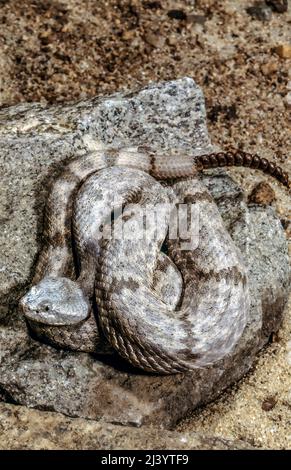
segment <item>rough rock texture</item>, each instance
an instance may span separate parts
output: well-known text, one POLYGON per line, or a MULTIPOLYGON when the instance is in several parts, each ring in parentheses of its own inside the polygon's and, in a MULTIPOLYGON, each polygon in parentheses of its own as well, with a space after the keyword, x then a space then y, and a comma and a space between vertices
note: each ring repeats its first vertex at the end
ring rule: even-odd
POLYGON ((30 339, 23 321, 17 313, 17 301, 28 284, 34 258, 37 252, 48 175, 58 169, 58 163, 93 145, 93 137, 97 136, 108 144, 125 145, 140 143, 150 143, 154 146, 194 148, 201 152, 211 149, 204 118, 205 114, 201 92, 189 78, 148 88, 137 94, 95 100, 75 106, 45 110, 37 105, 16 107, 0 112, 3 125, 0 131, 1 151, 0 157, 4 191, 1 197, 2 245, 0 277, 2 304, 0 391, 4 399, 46 410, 54 410, 73 416, 100 418, 117 423, 140 425, 153 423, 170 428, 191 409, 214 398, 226 387, 242 376, 251 366, 257 351, 265 344, 271 332, 278 329, 287 295, 288 277, 288 264, 287 249, 283 229, 271 208, 266 209, 256 206, 247 208, 240 188, 229 178, 219 171, 203 179, 218 203, 226 224, 248 263, 252 296, 251 319, 233 356, 209 369, 188 374, 165 377, 147 375, 131 369, 115 356, 107 360, 107 364, 87 354, 59 351, 30 339))
POLYGON ((35 233, 41 234, 42 213, 47 191, 47 179, 53 173, 58 171, 58 164, 75 155, 82 154, 89 148, 94 148, 93 138, 101 139, 105 143, 114 147, 147 144, 157 148, 161 147, 194 148, 203 153, 211 148, 205 122, 206 116, 203 96, 199 87, 189 77, 177 81, 147 87, 139 92, 126 95, 117 94, 107 98, 98 98, 75 105, 46 109, 40 105, 21 105, 6 109, 0 110, 1 181, 3 190, 0 196, 0 219, 2 227, 0 238, 1 253, 0 282, 0 305, 8 304, 15 299, 15 294, 29 277, 32 261, 38 250, 37 239, 35 233), (13 232, 13 244, 10 238, 13 232))
MULTIPOLYGON (((168 80, 174 77, 192 76, 203 89, 207 104, 208 126, 212 140, 223 148, 234 146, 270 158, 291 174, 291 135, 288 123, 290 111, 286 104, 291 76, 290 61, 276 53, 278 45, 288 45, 290 38, 291 2, 286 13, 280 14, 273 12, 271 20, 264 22, 251 18, 245 9, 253 4, 254 0, 192 0, 149 2, 110 0, 89 1, 79 0, 15 0, 0 2, 0 15, 3 19, 0 30, 0 105, 10 106, 22 102, 35 102, 52 103, 83 99, 102 94, 145 85, 151 81, 168 80), (178 6, 187 14, 188 19, 179 21, 169 17, 166 12, 178 6), (153 32, 158 39, 155 46, 146 44, 145 35, 153 32), (203 16, 206 21, 203 25, 188 21, 193 14, 203 16)), ((231 439, 241 438, 264 448, 290 448, 291 378, 290 370, 291 306, 290 302, 278 335, 273 335, 274 341, 262 350, 249 374, 228 390, 215 402, 199 409, 184 424, 184 429, 214 435, 227 436, 231 439), (264 399, 275 393, 278 399, 275 408, 269 412, 263 411, 261 405, 264 399)), ((290 197, 272 177, 244 168, 236 168, 231 172, 247 193, 262 180, 267 181, 276 192, 276 212, 280 214, 291 246, 290 197)))
POLYGON ((270 205, 274 202, 276 198, 275 193, 271 186, 267 183, 266 182, 262 182, 260 183, 254 187, 248 199, 249 202, 261 205, 270 205))
POLYGON ((251 445, 239 440, 233 441, 216 437, 210 437, 195 433, 182 433, 167 431, 161 433, 159 429, 151 427, 138 428, 108 424, 102 421, 96 422, 79 418, 69 418, 57 413, 39 411, 13 405, 0 404, 0 433, 5 436, 5 441, 0 440, 0 450, 28 450, 60 450, 64 449, 83 450, 129 450, 174 449, 178 450, 199 449, 224 450, 253 449, 251 445))

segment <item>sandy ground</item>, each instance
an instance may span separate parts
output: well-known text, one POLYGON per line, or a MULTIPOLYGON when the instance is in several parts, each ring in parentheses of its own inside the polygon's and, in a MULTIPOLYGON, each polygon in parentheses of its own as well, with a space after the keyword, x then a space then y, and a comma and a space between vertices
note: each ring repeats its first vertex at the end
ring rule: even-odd
MULTIPOLYGON (((85 0, 0 0, 0 105, 7 106, 23 101, 40 101, 51 103, 78 99, 142 85, 152 81, 187 76, 194 78, 204 91, 207 105, 209 130, 214 142, 223 148, 234 146, 275 160, 290 172, 291 127, 290 122, 291 58, 283 57, 277 48, 281 45, 291 46, 291 4, 287 13, 280 14, 265 8, 265 21, 254 19, 245 9, 253 5, 253 0, 226 1, 206 0, 189 1, 85 0), (171 14, 181 19, 169 17, 169 11, 174 9, 180 12, 171 14)), ((246 440, 252 444, 266 448, 291 448, 291 308, 277 337, 260 355, 252 371, 240 382, 214 403, 198 411, 179 424, 179 429, 187 431, 195 430, 246 440)), ((269 178, 244 169, 234 171, 235 176, 249 190, 254 183, 266 179, 275 190, 277 199, 275 203, 290 237, 290 200, 285 191, 269 178)))
POLYGON ((225 393, 216 401, 202 409, 198 409, 178 426, 178 430, 203 432, 210 435, 223 436, 227 438, 240 438, 252 445, 270 449, 291 448, 291 380, 290 376, 291 362, 291 309, 290 307, 276 341, 266 347, 260 354, 251 372, 242 380, 225 393))

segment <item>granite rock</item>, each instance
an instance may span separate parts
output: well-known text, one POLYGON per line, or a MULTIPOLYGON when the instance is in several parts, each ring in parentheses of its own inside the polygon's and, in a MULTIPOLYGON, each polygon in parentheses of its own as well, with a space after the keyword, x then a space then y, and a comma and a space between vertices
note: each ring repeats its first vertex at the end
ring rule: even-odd
POLYGON ((288 294, 289 273, 287 247, 283 229, 273 209, 246 204, 242 190, 223 171, 209 172, 202 178, 216 200, 226 225, 242 254, 248 267, 252 298, 250 319, 234 354, 212 367, 186 374, 159 377, 134 370, 115 355, 104 357, 58 350, 37 341, 31 337, 17 307, 18 301, 29 284, 42 230, 42 216, 48 180, 57 173, 62 163, 77 154, 82 154, 92 147, 96 138, 111 146, 117 147, 148 143, 153 147, 190 149, 198 154, 212 150, 206 127, 203 93, 191 79, 185 79, 151 86, 136 92, 88 101, 62 107, 45 108, 39 105, 22 105, 0 111, 0 160, 3 191, 0 196, 0 219, 1 223, 0 310, 1 337, 0 350, 0 395, 4 400, 45 410, 57 411, 70 416, 104 420, 112 423, 137 426, 153 424, 170 428, 196 406, 214 399, 228 386, 243 376, 250 368, 258 351, 268 340, 270 334, 278 329, 288 294))
POLYGON ((149 450, 154 449, 163 450, 167 449, 186 450, 200 450, 204 449, 219 450, 239 450, 252 449, 252 445, 240 440, 234 441, 217 437, 212 437, 194 433, 181 433, 165 430, 162 434, 159 429, 151 427, 145 427, 141 429, 133 427, 115 425, 101 421, 97 422, 80 418, 69 418, 59 413, 47 412, 1 403, 0 408, 0 432, 3 437, 0 442, 0 450, 125 450, 149 450))
POLYGON ((44 204, 47 193, 47 182, 57 174, 61 163, 67 161, 73 156, 82 155, 94 146, 94 138, 114 148, 142 145, 149 145, 155 148, 168 148, 173 147, 187 149, 194 148, 198 155, 212 148, 205 123, 206 115, 202 91, 189 77, 180 80, 148 86, 140 91, 98 98, 70 105, 46 108, 39 104, 21 104, 17 106, 0 110, 0 166, 2 190, 0 194, 0 221, 1 225, 0 240, 1 251, 0 266, 0 299, 1 311, 5 311, 5 306, 11 305, 31 274, 32 261, 35 257, 39 248, 38 240, 42 230, 42 217, 44 204))

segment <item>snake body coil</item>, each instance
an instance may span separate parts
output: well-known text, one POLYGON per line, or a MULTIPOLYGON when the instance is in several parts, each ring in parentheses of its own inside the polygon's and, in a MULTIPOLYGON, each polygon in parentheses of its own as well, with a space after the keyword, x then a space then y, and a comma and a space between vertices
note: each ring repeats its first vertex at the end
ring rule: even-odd
POLYGON ((239 253, 224 226, 214 201, 196 176, 201 169, 234 164, 260 168, 271 174, 284 184, 288 185, 288 177, 281 169, 268 162, 241 152, 195 157, 154 155, 146 149, 131 149, 108 152, 101 150, 71 162, 53 186, 47 202, 44 236, 44 245, 37 264, 31 289, 20 302, 31 327, 45 336, 62 339, 69 347, 82 350, 82 339, 89 343, 92 351, 108 350, 109 345, 133 365, 145 370, 164 374, 175 373, 213 364, 232 351, 244 330, 249 310, 248 284, 245 269, 239 253), (169 229, 181 203, 189 216, 192 210, 199 215, 198 226, 191 226, 186 243, 181 234, 171 239, 169 229), (122 237, 113 232, 112 215, 116 208, 121 209, 117 220, 122 228, 122 237), (147 232, 140 216, 140 211, 149 212, 147 232), (156 179, 173 179, 177 181, 171 186, 159 183, 156 179), (166 207, 167 211, 158 213, 156 207, 166 207), (96 300, 97 312, 91 312, 96 300), (186 182, 177 180, 191 176, 186 182), (192 244, 194 234, 196 243, 192 244))

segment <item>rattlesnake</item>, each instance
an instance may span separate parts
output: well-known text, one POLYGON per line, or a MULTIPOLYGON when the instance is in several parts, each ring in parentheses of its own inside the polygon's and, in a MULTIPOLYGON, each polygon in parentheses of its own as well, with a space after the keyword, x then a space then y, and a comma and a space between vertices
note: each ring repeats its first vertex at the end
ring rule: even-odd
POLYGON ((91 342, 92 352, 108 351, 112 347, 131 364, 147 371, 168 374, 213 364, 232 351, 243 331, 248 318, 249 301, 246 271, 240 255, 224 226, 214 201, 197 177, 201 169, 230 165, 247 166, 260 169, 271 174, 285 185, 289 185, 288 176, 278 167, 265 159, 238 151, 192 157, 175 151, 170 155, 156 154, 145 148, 112 151, 102 149, 72 161, 52 186, 47 202, 44 235, 44 245, 39 257, 31 289, 20 302, 31 328, 41 336, 56 343, 61 342, 73 349, 83 350, 82 341, 91 342), (135 237, 128 239, 124 237, 101 237, 99 231, 111 227, 112 209, 137 202, 141 208, 166 204, 170 210, 159 219, 158 230, 155 224, 150 228, 150 237, 139 237, 139 215, 135 206, 127 213, 119 215, 124 228, 134 232, 135 237), (181 250, 181 239, 166 240, 172 214, 181 202, 190 210, 194 207, 199 212, 199 229, 198 246, 181 250), (97 318, 91 312, 96 300, 97 318))

